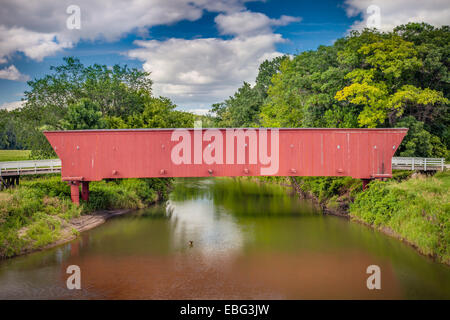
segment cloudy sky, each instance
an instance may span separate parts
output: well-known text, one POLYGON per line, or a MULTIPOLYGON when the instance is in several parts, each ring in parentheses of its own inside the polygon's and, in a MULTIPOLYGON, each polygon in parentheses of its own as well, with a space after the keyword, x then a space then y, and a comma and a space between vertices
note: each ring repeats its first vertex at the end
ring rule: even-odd
POLYGON ((111 66, 118 63, 149 71, 154 82, 154 94, 170 97, 181 109, 205 112, 213 103, 222 101, 230 95, 245 81, 252 82, 256 75, 258 66, 263 60, 283 54, 293 54, 316 48, 320 45, 329 45, 352 29, 361 29, 373 21, 373 14, 379 11, 379 29, 388 30, 396 25, 413 21, 425 21, 437 26, 450 23, 450 4, 448 0, 341 0, 318 0, 314 1, 290 0, 69 0, 0 0, 0 108, 12 109, 19 106, 24 92, 28 87, 25 81, 43 76, 51 65, 61 64, 63 56, 77 56, 86 64, 100 63, 111 66), (80 29, 67 26, 74 26, 72 4, 80 9, 80 29))

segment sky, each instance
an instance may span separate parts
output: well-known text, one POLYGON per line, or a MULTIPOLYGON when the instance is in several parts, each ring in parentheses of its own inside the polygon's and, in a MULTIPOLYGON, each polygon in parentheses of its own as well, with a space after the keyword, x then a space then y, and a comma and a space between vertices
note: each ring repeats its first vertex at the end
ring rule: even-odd
POLYGON ((436 26, 448 25, 450 20, 450 0, 314 0, 115 0, 0 0, 0 108, 13 109, 21 106, 24 91, 30 89, 26 81, 40 78, 50 72, 50 66, 61 64, 64 56, 78 57, 86 66, 96 63, 109 65, 120 64, 151 72, 154 95, 169 97, 181 109, 203 114, 215 103, 225 100, 245 82, 253 83, 257 74, 259 63, 283 54, 295 55, 306 50, 313 50, 322 45, 332 45, 336 39, 346 36, 350 30, 372 26, 387 31, 400 24, 424 21, 436 26))

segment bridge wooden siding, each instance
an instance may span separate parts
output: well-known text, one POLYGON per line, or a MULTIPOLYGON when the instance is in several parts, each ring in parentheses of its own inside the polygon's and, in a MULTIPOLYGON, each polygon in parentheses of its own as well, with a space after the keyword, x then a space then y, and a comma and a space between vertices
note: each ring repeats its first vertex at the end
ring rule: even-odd
POLYGON ((354 178, 369 179, 391 175, 391 160, 393 155, 407 132, 406 128, 374 129, 285 128, 268 128, 265 135, 263 129, 230 128, 229 129, 133 129, 111 130, 82 130, 43 132, 62 161, 62 179, 76 178, 80 181, 97 181, 108 178, 179 177, 236 176, 350 176, 354 178), (212 130, 218 131, 220 135, 221 161, 208 163, 196 157, 197 151, 206 152, 213 143, 203 138, 212 130), (272 152, 272 132, 277 132, 276 157, 279 163, 274 172, 266 170, 271 164, 250 160, 250 154, 254 156, 272 152), (188 141, 188 162, 176 163, 172 158, 174 149, 187 139, 188 141), (229 131, 242 133, 241 138, 228 140, 229 131), (262 151, 259 142, 267 140, 266 151, 262 151), (174 135, 182 130, 188 137, 174 135), (228 153, 229 148, 234 159, 228 160, 228 153), (238 154, 244 157, 243 161, 239 161, 238 154))
POLYGON ((139 129, 48 131, 44 134, 62 161, 62 180, 70 182, 73 202, 79 202, 79 186, 82 186, 82 199, 87 200, 89 192, 89 182, 113 178, 191 177, 246 176, 348 176, 364 180, 364 186, 371 179, 392 177, 391 159, 407 132, 408 128, 382 128, 376 129, 354 128, 260 128, 190 129, 139 129))

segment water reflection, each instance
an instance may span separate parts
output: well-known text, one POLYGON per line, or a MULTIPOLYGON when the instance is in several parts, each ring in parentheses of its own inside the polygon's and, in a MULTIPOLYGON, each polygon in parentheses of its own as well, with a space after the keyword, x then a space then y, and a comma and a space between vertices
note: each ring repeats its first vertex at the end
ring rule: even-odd
POLYGON ((85 233, 69 244, 50 250, 0 262, 0 298, 50 298, 67 299, 71 298, 106 299, 241 299, 358 298, 450 298, 450 271, 448 267, 434 263, 429 259, 421 256, 405 244, 365 227, 339 218, 321 215, 310 203, 290 196, 283 187, 231 179, 186 179, 178 181, 167 203, 112 219, 98 228, 85 233), (82 291, 68 291, 65 286, 67 265, 78 264, 82 271, 82 291), (372 264, 380 265, 382 272, 382 291, 369 291, 366 287, 366 267, 372 264))

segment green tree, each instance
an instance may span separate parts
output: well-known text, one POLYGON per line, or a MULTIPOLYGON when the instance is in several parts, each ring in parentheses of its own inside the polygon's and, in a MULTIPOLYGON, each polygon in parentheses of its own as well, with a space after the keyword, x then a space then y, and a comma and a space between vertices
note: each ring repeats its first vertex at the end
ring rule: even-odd
MULTIPOLYGON (((411 155, 443 156, 450 147, 450 121, 448 68, 450 56, 450 30, 448 26, 437 28, 427 24, 410 23, 395 28, 393 32, 382 32, 375 30, 352 31, 347 37, 338 40, 331 46, 322 46, 315 50, 300 53, 292 58, 282 61, 278 72, 273 75, 260 115, 262 125, 272 127, 394 127, 400 123, 404 126, 411 126, 411 133, 402 145, 399 152, 411 155), (419 137, 425 139, 422 143, 418 141, 419 137)), ((231 113, 226 113, 227 117, 232 118, 231 113)))
POLYGON ((10 111, 4 110, 0 110, 0 149, 9 149, 13 150, 18 149, 23 149, 23 145, 21 142, 19 137, 20 135, 21 122, 18 116, 20 114, 20 110, 14 110, 10 111))
MULTIPOLYGON (((105 65, 84 66, 77 58, 67 57, 62 65, 50 67, 51 73, 29 82, 30 90, 25 92, 26 103, 20 114, 21 124, 20 139, 31 151, 34 158, 55 156, 51 147, 42 133, 43 130, 65 130, 68 120, 75 121, 76 116, 84 119, 80 126, 84 128, 91 123, 89 119, 93 104, 97 105, 102 117, 111 117, 126 118, 131 114, 143 112, 146 104, 151 98, 151 90, 152 82, 148 73, 122 66, 116 65, 111 68, 105 65), (84 104, 89 109, 83 112, 81 102, 87 99, 92 103, 84 104)), ((74 121, 71 126, 76 126, 74 121)), ((94 124, 98 126, 100 122, 94 124)))
POLYGON ((229 124, 232 127, 242 127, 246 126, 248 127, 255 126, 259 123, 259 119, 260 107, 263 101, 263 97, 259 93, 257 89, 251 87, 250 83, 244 82, 244 84, 235 94, 226 101, 227 107, 229 109, 230 115, 229 115, 231 120, 229 124))
POLYGON ((125 121, 125 126, 128 128, 174 128, 193 127, 194 115, 190 113, 175 110, 176 107, 170 99, 162 97, 156 98, 151 97, 145 104, 142 112, 133 114, 127 117, 125 121))
POLYGON ((448 152, 445 146, 438 137, 433 135, 424 129, 424 123, 417 120, 412 116, 407 116, 396 124, 396 127, 402 127, 409 128, 408 133, 396 153, 400 156, 409 157, 413 156, 424 157, 444 157, 448 158, 448 152))
POLYGON ((257 77, 253 86, 246 82, 237 91, 233 96, 221 103, 214 104, 211 110, 216 117, 216 125, 220 127, 258 127, 261 123, 260 118, 261 108, 267 96, 267 91, 271 83, 272 76, 279 72, 282 61, 286 59, 285 55, 270 60, 266 60, 260 65, 257 77))
POLYGON ((68 110, 63 120, 63 125, 65 129, 72 130, 95 129, 101 129, 105 128, 106 124, 105 120, 102 118, 102 114, 98 105, 88 99, 83 99, 79 102, 74 104, 69 105, 68 110))
MULTIPOLYGON (((341 111, 339 118, 330 117, 330 113, 342 109, 343 104, 337 102, 334 98, 336 91, 340 90, 343 86, 346 67, 340 66, 338 62, 338 52, 342 45, 341 41, 332 46, 320 46, 317 50, 304 52, 291 59, 282 60, 279 73, 273 75, 272 84, 268 90, 268 96, 262 109, 261 117, 263 126, 300 127, 354 126, 353 116, 343 116, 341 111)), ((355 108, 348 108, 347 112, 353 112, 355 108)))
POLYGON ((7 126, 9 119, 8 111, 6 110, 0 110, 0 149, 7 149, 9 145, 9 141, 7 131, 7 126))
POLYGON ((364 45, 357 51, 362 57, 362 67, 354 69, 346 75, 346 79, 351 79, 352 83, 336 93, 336 100, 341 101, 347 101, 353 104, 360 105, 364 107, 358 118, 360 126, 375 127, 385 124, 387 118, 390 125, 394 125, 397 120, 403 115, 405 107, 409 107, 410 112, 415 112, 422 122, 423 118, 430 117, 437 112, 440 106, 448 103, 442 92, 427 88, 422 89, 409 84, 403 85, 413 78, 417 71, 423 64, 413 43, 405 41, 399 35, 393 35, 386 39, 381 38, 376 42, 364 45))

